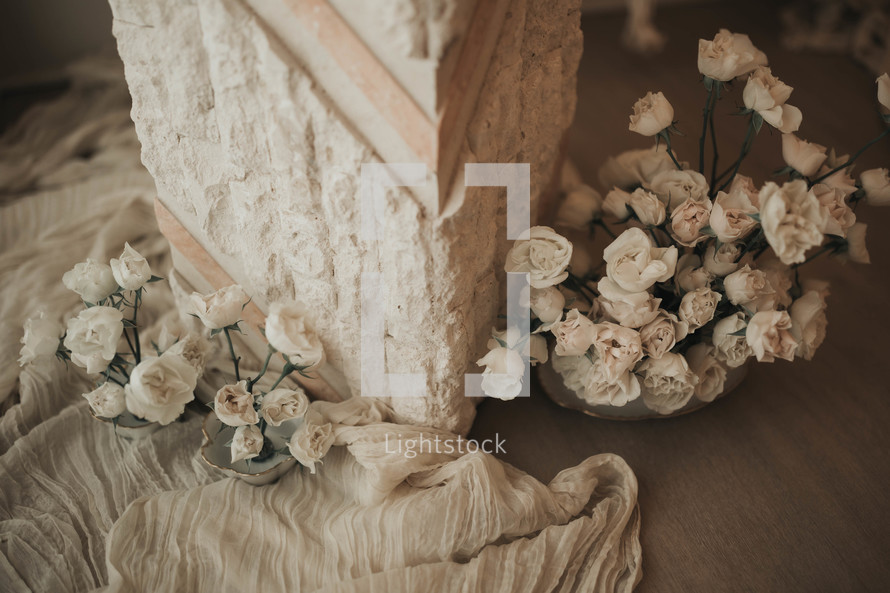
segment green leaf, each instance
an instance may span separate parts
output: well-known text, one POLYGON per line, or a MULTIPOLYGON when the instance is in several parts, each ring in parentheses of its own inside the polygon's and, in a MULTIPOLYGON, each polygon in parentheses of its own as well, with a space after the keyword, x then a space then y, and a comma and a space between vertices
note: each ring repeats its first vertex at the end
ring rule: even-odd
POLYGON ((223 332, 223 329, 219 328, 217 328, 211 330, 210 335, 211 338, 214 337, 223 332))
POLYGON ((756 133, 759 133, 764 121, 762 116, 758 113, 752 113, 752 124, 756 133))
POLYGON ((704 86, 706 90, 711 91, 714 85, 717 81, 714 79, 707 76, 704 76, 702 81, 704 86))
POLYGON ((506 348, 508 347, 506 342, 503 340, 495 336, 491 336, 501 347, 506 348))
POLYGON ((746 327, 739 330, 728 335, 733 336, 745 336, 747 332, 747 325, 746 327))
POLYGON ((160 281, 164 279, 165 278, 153 275, 152 275, 148 281, 146 282, 148 283, 152 283, 160 281))
POLYGON ((747 214, 748 217, 757 222, 761 222, 761 216, 759 212, 757 213, 747 214))

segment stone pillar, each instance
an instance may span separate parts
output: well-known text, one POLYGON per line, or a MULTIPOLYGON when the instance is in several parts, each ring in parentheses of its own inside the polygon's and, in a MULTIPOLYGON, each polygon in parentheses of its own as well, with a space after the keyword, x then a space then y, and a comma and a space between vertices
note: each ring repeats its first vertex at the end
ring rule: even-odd
POLYGON ((578 0, 111 0, 116 37, 133 100, 133 117, 143 148, 141 157, 158 184, 160 224, 173 245, 177 270, 191 285, 204 290, 232 279, 243 285, 257 304, 248 321, 260 322, 267 303, 283 298, 297 298, 311 308, 329 359, 318 385, 347 397, 360 394, 360 278, 362 271, 378 271, 391 291, 386 303, 385 357, 388 373, 425 373, 430 397, 392 400, 399 420, 466 432, 475 410, 463 393, 463 372, 480 372, 472 363, 481 355, 498 310, 505 240, 505 192, 496 188, 464 188, 464 162, 530 163, 533 212, 557 172, 564 135, 574 115, 576 71, 582 48, 578 0), (386 193, 384 240, 372 245, 361 237, 359 188, 362 163, 425 162, 431 174, 426 187, 394 189, 386 193))

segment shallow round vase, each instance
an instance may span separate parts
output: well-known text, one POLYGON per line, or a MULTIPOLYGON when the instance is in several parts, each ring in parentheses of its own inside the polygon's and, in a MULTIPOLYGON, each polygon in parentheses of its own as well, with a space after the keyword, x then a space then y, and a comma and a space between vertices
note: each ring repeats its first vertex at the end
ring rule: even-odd
MULTIPOLYGON (((226 445, 232 440, 236 429, 222 423, 214 412, 210 412, 205 419, 202 427, 205 438, 201 451, 202 457, 207 464, 222 471, 228 476, 240 479, 250 484, 259 486, 274 482, 292 468, 297 462, 292 456, 275 453, 263 461, 243 460, 232 463, 230 447, 226 445)), ((264 434, 271 442, 274 450, 287 449, 287 442, 302 422, 302 418, 284 422, 278 427, 268 425, 264 434)))
POLYGON ((136 417, 127 410, 115 420, 96 415, 90 407, 90 413, 95 419, 113 426, 116 434, 121 437, 128 440, 143 440, 162 427, 159 423, 147 421, 136 417))
MULTIPOLYGON (((649 408, 641 396, 623 406, 599 405, 590 404, 577 393, 566 386, 561 375, 548 362, 536 367, 539 381, 543 390, 551 400, 563 407, 579 411, 598 418, 620 420, 666 419, 690 413, 710 404, 693 397, 687 405, 669 414, 660 414, 649 408)), ((747 375, 748 365, 746 364, 734 369, 728 369, 723 391, 716 397, 714 401, 724 396, 737 387, 747 375)))

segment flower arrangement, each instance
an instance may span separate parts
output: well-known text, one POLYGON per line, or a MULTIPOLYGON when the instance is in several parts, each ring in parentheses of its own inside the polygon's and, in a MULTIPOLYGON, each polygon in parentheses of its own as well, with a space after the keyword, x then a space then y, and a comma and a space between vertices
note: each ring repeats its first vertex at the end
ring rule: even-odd
MULTIPOLYGON (((609 190, 605 197, 586 185, 569 190, 556 217, 556 226, 572 233, 606 234, 610 240, 599 266, 589 265, 591 255, 548 226, 536 226, 507 253, 505 271, 528 273, 532 335, 521 336, 516 328, 494 334, 488 354, 477 363, 485 367, 482 386, 487 395, 509 400, 520 392, 525 359, 534 364, 549 360, 544 335, 553 343, 551 363, 569 389, 590 406, 623 406, 640 399, 648 410, 665 416, 714 399, 725 391, 728 376, 754 357, 759 362, 812 358, 825 337, 827 283, 801 276, 801 267, 822 255, 868 264, 864 224, 856 219, 859 204, 890 205, 890 181, 887 168, 864 171, 856 182, 851 176, 854 162, 868 147, 890 134, 890 127, 849 158, 795 136, 802 122, 802 111, 787 103, 793 89, 773 75, 762 52, 746 36, 721 30, 713 40, 699 40, 698 66, 707 96, 703 114, 697 168, 679 160, 672 148, 671 136, 678 133, 673 108, 663 93, 649 93, 634 105, 628 129, 656 140, 653 148, 625 152, 605 162, 599 178, 609 190), (714 149, 707 171, 708 135, 715 147, 714 106, 738 81, 743 82, 741 116, 747 119, 747 133, 735 161, 719 173, 714 149), (739 171, 764 123, 781 132, 784 180, 757 184, 739 171)), ((890 78, 886 73, 878 79, 877 102, 890 110, 890 78)))
POLYGON ((308 398, 300 387, 290 388, 279 387, 284 379, 295 372, 306 376, 324 362, 324 349, 302 306, 294 302, 272 304, 263 331, 268 342, 267 355, 259 372, 254 377, 242 378, 232 336, 234 332, 240 332, 241 314, 249 299, 240 286, 232 285, 207 295, 193 293, 190 298, 190 312, 208 328, 212 337, 221 334, 225 335, 234 370, 234 383, 222 386, 209 404, 219 425, 215 435, 223 438, 230 454, 227 467, 238 470, 242 461, 247 474, 253 473, 251 465, 280 462, 289 455, 315 473, 315 466, 329 450, 334 440, 332 426, 311 409, 308 398), (276 354, 282 358, 283 366, 276 380, 266 388, 260 384, 276 354))
POLYGON ((197 380, 203 373, 209 344, 198 335, 187 334, 177 341, 165 334, 161 344, 153 343, 154 355, 144 354, 138 317, 148 285, 163 279, 153 275, 149 262, 127 243, 122 254, 107 264, 88 259, 64 274, 62 280, 65 286, 79 295, 86 308, 69 320, 63 336, 61 327, 48 319, 44 313, 26 321, 19 364, 23 365, 53 356, 82 368, 89 374, 97 377, 95 389, 84 394, 94 415, 130 427, 154 423, 165 425, 175 421, 184 411, 186 404, 193 400, 197 380), (119 352, 121 344, 126 343, 127 351, 119 352))

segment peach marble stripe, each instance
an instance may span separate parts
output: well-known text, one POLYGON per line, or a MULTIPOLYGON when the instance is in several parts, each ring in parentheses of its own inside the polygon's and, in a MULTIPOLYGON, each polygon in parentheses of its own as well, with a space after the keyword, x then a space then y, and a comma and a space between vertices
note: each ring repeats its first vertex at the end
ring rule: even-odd
MULTIPOLYGON (((160 230, 172 246, 176 248, 199 272, 210 285, 217 289, 236 283, 232 278, 166 207, 157 197, 155 203, 155 212, 160 230)), ((335 402, 343 399, 328 383, 318 376, 308 377, 293 375, 294 379, 305 389, 317 399, 335 402)), ((252 300, 243 310, 244 321, 251 327, 257 330, 265 325, 265 315, 252 300)))

